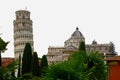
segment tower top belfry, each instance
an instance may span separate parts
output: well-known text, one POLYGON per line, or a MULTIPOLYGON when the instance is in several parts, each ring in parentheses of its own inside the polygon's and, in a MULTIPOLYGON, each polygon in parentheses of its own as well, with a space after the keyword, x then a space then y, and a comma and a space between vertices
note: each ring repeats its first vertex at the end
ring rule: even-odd
POLYGON ((30 12, 26 10, 19 10, 15 12, 16 14, 16 19, 30 19, 30 12))

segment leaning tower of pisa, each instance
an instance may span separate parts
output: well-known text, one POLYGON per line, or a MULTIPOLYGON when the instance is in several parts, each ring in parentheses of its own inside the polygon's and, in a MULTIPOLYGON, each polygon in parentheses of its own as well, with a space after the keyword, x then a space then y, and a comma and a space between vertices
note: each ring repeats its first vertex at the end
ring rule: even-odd
POLYGON ((24 48, 26 44, 26 43, 30 43, 33 51, 33 35, 32 20, 30 18, 30 12, 26 10, 19 10, 17 11, 16 12, 16 18, 13 22, 14 26, 14 49, 15 59, 18 59, 19 58, 19 54, 21 54, 22 56, 24 49, 24 48))

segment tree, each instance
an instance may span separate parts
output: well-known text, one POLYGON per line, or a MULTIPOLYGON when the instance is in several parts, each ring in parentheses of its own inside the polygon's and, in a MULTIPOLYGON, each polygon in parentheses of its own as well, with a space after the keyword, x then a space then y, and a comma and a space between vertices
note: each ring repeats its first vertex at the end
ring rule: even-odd
POLYGON ((83 41, 80 42, 79 50, 87 52, 86 51, 85 42, 83 41))
POLYGON ((5 51, 6 50, 7 50, 6 46, 7 46, 9 42, 2 41, 4 40, 0 37, 0 68, 2 66, 1 55, 1 53, 5 51))
POLYGON ((31 67, 32 55, 32 51, 30 43, 27 43, 25 46, 23 54, 22 63, 22 75, 24 75, 26 73, 30 73, 31 71, 31 67))
POLYGON ((89 77, 89 80, 97 80, 95 79, 100 80, 107 80, 107 76, 108 74, 107 70, 107 66, 105 65, 103 57, 101 55, 100 56, 98 52, 89 52, 87 55, 87 59, 86 60, 88 65, 87 66, 88 68, 87 69, 88 71, 91 67, 95 67, 94 71, 92 73, 89 77))
POLYGON ((21 54, 19 54, 19 58, 18 69, 18 75, 16 76, 20 77, 21 75, 21 54))
POLYGON ((47 70, 48 66, 48 62, 46 57, 47 56, 43 55, 41 60, 40 69, 40 74, 43 75, 44 75, 46 70, 47 70))
POLYGON ((90 75, 90 73, 91 75, 94 70, 94 66, 92 66, 88 71, 87 68, 87 53, 84 51, 80 50, 75 52, 71 55, 70 56, 70 57, 68 61, 69 65, 67 65, 71 67, 69 68, 72 68, 75 73, 74 74, 76 75, 76 79, 79 80, 90 80, 88 79, 90 75))
POLYGON ((37 52, 34 52, 32 58, 32 63, 31 67, 32 75, 35 76, 40 76, 40 68, 38 58, 37 52))
POLYGON ((13 62, 11 63, 5 67, 0 67, 0 80, 16 80, 15 76, 13 74, 16 68, 17 69, 18 68, 18 64, 15 62, 13 62))
POLYGON ((70 56, 70 57, 68 61, 66 61, 50 65, 46 73, 45 80, 88 80, 89 75, 90 75, 94 68, 92 68, 88 70, 86 70, 87 68, 87 63, 85 63, 85 55, 84 57, 85 52, 83 51, 78 51, 74 53, 70 56))
POLYGON ((71 56, 70 54, 70 57, 68 61, 65 61, 63 62, 50 65, 46 73, 46 75, 43 80, 107 80, 107 69, 104 63, 104 61, 102 57, 97 53, 99 52, 93 52, 87 53, 84 51, 76 51, 78 52, 74 52, 71 56), (86 54, 88 55, 85 55, 86 54))
POLYGON ((67 66, 68 63, 65 64, 65 62, 60 62, 62 63, 58 63, 50 65, 46 73, 46 77, 45 75, 43 80, 78 80, 75 75, 75 73, 73 69, 71 68, 70 70, 69 66, 67 66))
POLYGON ((113 43, 114 42, 110 42, 110 52, 114 55, 116 55, 115 47, 113 43))

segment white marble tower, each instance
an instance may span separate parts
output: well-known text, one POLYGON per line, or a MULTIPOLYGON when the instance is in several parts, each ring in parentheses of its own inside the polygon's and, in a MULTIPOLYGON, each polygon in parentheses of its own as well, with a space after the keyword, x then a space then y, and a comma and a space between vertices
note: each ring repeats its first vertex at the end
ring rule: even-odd
POLYGON ((16 12, 16 18, 13 22, 14 26, 14 49, 15 59, 18 59, 19 58, 19 54, 23 54, 24 48, 26 44, 26 43, 30 43, 33 51, 33 35, 32 20, 30 18, 30 12, 26 10, 19 10, 17 11, 16 12))

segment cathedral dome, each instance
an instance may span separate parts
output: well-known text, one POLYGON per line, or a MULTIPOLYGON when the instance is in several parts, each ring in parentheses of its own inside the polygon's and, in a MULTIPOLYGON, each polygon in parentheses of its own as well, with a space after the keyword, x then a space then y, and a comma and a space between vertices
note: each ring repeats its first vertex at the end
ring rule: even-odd
POLYGON ((66 39, 64 46, 67 48, 68 47, 72 48, 69 46, 72 46, 76 48, 80 48, 79 47, 81 41, 85 41, 85 39, 81 32, 80 32, 78 27, 77 26, 76 31, 74 31, 70 38, 67 40, 66 39))
POLYGON ((70 36, 75 37, 83 37, 82 33, 80 32, 78 27, 77 27, 75 32, 70 36))
POLYGON ((95 45, 97 45, 97 41, 93 40, 92 44, 95 45))

